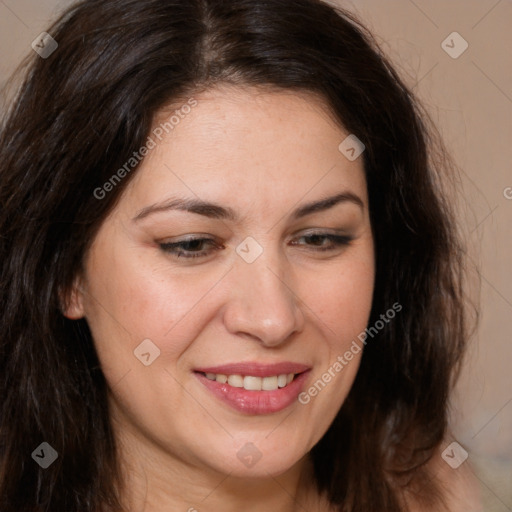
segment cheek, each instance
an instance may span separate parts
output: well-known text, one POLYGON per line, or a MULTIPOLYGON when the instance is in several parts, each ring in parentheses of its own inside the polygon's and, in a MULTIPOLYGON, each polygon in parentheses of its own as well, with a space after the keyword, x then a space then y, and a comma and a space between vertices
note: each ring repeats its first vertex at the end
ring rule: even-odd
POLYGON ((364 330, 368 322, 373 298, 374 278, 373 261, 361 259, 352 261, 341 267, 341 266, 323 276, 317 275, 306 284, 304 289, 308 291, 304 296, 304 301, 318 316, 326 327, 327 337, 336 348, 341 348, 354 337, 364 330))
POLYGON ((322 332, 325 345, 317 347, 317 353, 319 358, 316 370, 305 389, 299 396, 299 401, 306 409, 311 417, 316 418, 313 440, 317 440, 328 428, 349 393, 359 368, 360 362, 363 352, 363 345, 358 338, 367 326, 372 304, 374 284, 374 271, 373 254, 369 245, 367 250, 359 252, 337 265, 335 269, 326 270, 325 274, 317 274, 306 283, 304 289, 308 291, 304 300, 314 312, 314 322, 322 332))
POLYGON ((213 314, 208 307, 208 301, 204 300, 208 293, 222 277, 225 269, 207 273, 199 271, 180 271, 163 260, 155 264, 155 258, 145 258, 128 250, 122 256, 113 251, 103 251, 99 247, 97 253, 92 253, 88 266, 88 280, 86 300, 86 316, 98 349, 105 363, 120 361, 124 364, 123 353, 129 358, 133 358, 133 351, 143 340, 150 339, 164 353, 171 357, 176 357, 183 352, 213 314), (188 321, 193 316, 194 322, 188 321))

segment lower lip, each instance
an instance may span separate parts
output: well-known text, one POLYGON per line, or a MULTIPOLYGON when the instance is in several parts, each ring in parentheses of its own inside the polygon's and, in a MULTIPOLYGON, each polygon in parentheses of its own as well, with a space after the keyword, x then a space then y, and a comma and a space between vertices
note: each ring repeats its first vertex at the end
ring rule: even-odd
POLYGON ((290 406, 297 398, 304 386, 305 381, 309 372, 309 370, 296 376, 292 382, 285 387, 270 391, 249 391, 243 388, 238 388, 209 379, 201 373, 195 372, 196 376, 205 387, 221 400, 240 412, 248 414, 257 415, 269 414, 278 412, 290 406))

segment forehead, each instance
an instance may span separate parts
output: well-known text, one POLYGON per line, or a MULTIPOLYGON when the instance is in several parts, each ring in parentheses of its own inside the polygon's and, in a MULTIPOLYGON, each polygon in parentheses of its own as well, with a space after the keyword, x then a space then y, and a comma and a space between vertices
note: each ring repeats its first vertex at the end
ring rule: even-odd
POLYGON ((223 87, 208 90, 184 99, 159 112, 155 118, 151 134, 156 144, 146 157, 127 190, 127 194, 136 202, 157 200, 161 195, 178 193, 210 200, 229 202, 244 201, 259 207, 283 204, 285 196, 296 200, 312 198, 307 194, 326 195, 343 188, 350 188, 366 199, 366 187, 362 158, 350 161, 338 150, 340 143, 349 135, 333 118, 326 104, 314 95, 246 88, 223 87))

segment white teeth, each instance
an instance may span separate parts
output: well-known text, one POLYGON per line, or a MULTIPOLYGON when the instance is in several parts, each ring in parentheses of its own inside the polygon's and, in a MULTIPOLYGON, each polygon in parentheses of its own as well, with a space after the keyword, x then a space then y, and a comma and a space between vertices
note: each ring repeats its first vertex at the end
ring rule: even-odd
POLYGON ((262 389, 262 379, 261 377, 249 376, 245 376, 243 380, 243 386, 246 390, 257 391, 258 391, 262 389))
POLYGON ((289 384, 293 381, 295 374, 282 374, 274 376, 266 377, 231 375, 209 373, 204 374, 209 380, 213 380, 223 384, 227 383, 231 386, 239 388, 243 388, 250 391, 261 391, 259 390, 271 391, 286 387, 289 384))
POLYGON ((285 374, 283 374, 278 376, 278 387, 281 388, 285 387, 287 384, 287 375, 285 374))
POLYGON ((265 390, 274 390, 278 389, 278 379, 277 375, 272 377, 264 377, 262 380, 262 389, 265 390))
POLYGON ((238 375, 229 375, 228 378, 228 384, 234 387, 241 388, 242 388, 244 384, 244 380, 242 376, 238 375))

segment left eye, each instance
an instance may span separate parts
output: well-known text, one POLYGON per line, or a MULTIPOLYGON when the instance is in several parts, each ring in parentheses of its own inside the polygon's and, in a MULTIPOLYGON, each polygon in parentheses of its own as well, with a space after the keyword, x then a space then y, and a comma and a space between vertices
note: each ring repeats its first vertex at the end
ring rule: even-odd
POLYGON ((302 240, 307 243, 301 244, 293 240, 292 245, 303 245, 316 251, 325 251, 334 250, 339 247, 349 245, 353 238, 346 235, 339 235, 327 233, 310 233, 302 236, 295 240, 302 240))

